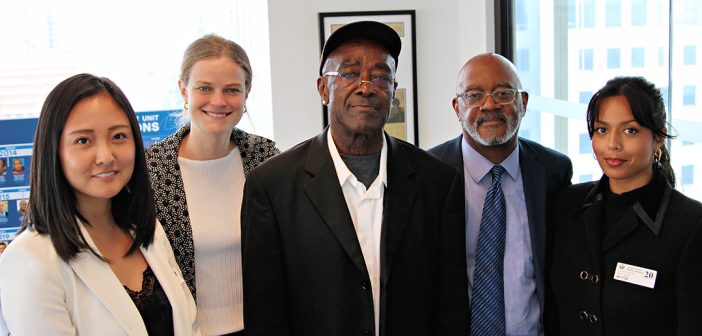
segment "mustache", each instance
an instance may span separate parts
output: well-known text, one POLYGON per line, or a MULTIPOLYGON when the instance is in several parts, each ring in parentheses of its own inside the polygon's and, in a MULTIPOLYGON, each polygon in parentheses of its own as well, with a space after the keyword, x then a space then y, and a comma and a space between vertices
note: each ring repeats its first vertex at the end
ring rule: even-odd
POLYGON ((480 125, 483 123, 490 121, 499 120, 505 122, 507 122, 508 119, 505 114, 501 111, 485 111, 487 112, 482 112, 482 115, 475 121, 476 125, 480 125))

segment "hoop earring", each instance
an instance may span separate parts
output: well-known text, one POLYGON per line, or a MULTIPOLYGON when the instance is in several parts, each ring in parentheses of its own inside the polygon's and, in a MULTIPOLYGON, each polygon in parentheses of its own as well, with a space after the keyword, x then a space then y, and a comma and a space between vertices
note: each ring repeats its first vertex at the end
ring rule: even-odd
POLYGON ((189 109, 189 105, 187 101, 185 102, 184 103, 184 110, 188 111, 187 110, 189 109))
POLYGON ((247 106, 244 104, 242 107, 243 113, 247 113, 247 106))
POLYGON ((653 159, 655 163, 660 163, 660 161, 662 157, 662 149, 660 146, 657 151, 654 154, 654 155, 653 159))

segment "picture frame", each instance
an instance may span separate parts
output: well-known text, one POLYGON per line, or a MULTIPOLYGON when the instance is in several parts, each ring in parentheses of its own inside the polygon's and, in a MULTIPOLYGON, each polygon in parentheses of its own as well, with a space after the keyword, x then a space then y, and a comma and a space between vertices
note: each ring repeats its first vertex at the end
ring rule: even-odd
MULTIPOLYGON (((418 116, 416 69, 416 41, 415 10, 398 10, 396 11, 372 11, 350 12, 331 12, 319 13, 320 45, 320 55, 325 42, 333 31, 346 24, 359 21, 376 21, 386 24, 395 30, 401 38, 402 46, 401 52, 398 58, 398 68, 396 73, 397 89, 393 98, 389 117, 384 129, 390 135, 416 145, 419 143, 418 134, 418 116)), ((327 126, 329 122, 327 107, 322 105, 323 115, 323 127, 327 126)))

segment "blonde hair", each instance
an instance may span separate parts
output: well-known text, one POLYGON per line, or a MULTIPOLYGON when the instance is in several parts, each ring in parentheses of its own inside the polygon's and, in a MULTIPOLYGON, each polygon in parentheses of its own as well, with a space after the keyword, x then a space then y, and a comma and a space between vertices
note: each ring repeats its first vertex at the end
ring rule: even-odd
POLYGON ((195 63, 204 59, 216 58, 221 57, 226 57, 242 67, 246 74, 245 82, 246 88, 250 88, 252 77, 252 71, 249 59, 244 49, 236 43, 230 40, 221 37, 215 34, 207 34, 191 43, 187 48, 184 53, 181 65, 181 71, 180 80, 187 85, 190 77, 191 70, 195 63))

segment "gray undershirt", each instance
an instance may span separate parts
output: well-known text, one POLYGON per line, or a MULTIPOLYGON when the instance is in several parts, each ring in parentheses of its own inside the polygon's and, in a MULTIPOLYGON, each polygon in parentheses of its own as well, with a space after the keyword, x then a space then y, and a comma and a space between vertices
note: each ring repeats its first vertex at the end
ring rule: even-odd
POLYGON ((364 156, 352 156, 340 154, 340 156, 349 170, 353 173, 357 180, 364 184, 368 189, 375 180, 379 174, 380 160, 381 153, 380 152, 376 154, 364 156))

